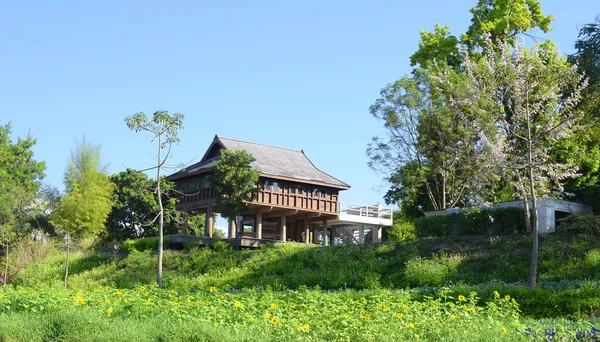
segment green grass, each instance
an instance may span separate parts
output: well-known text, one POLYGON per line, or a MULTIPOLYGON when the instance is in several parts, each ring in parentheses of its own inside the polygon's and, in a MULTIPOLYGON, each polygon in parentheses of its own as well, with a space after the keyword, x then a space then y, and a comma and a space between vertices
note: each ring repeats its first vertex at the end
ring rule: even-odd
POLYGON ((119 341, 225 341, 233 340, 256 341, 304 340, 309 341, 357 341, 438 340, 501 341, 530 340, 531 334, 544 339, 547 328, 553 327, 561 339, 573 339, 577 328, 588 329, 598 323, 593 320, 574 322, 563 320, 551 320, 541 321, 525 319, 520 315, 518 302, 502 293, 493 292, 489 298, 480 297, 474 292, 452 295, 447 287, 437 290, 432 297, 416 301, 411 290, 378 290, 326 292, 304 289, 293 291, 246 290, 230 293, 213 287, 193 292, 162 290, 147 285, 128 290, 107 287, 84 291, 67 291, 50 288, 6 287, 0 288, 0 340, 37 341, 57 340, 80 341, 112 340, 119 341), (523 331, 530 325, 532 330, 527 335, 523 331))

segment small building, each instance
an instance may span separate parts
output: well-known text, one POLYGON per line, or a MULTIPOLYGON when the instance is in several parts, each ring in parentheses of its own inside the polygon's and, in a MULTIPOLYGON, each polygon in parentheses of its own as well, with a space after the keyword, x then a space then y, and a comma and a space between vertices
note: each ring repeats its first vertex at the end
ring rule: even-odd
POLYGON ((358 205, 350 205, 339 201, 340 192, 349 189, 350 185, 318 169, 302 151, 288 149, 215 136, 213 141, 200 161, 166 177, 170 181, 175 182, 178 190, 178 203, 175 209, 190 214, 206 214, 205 236, 212 237, 213 213, 220 211, 216 204, 218 195, 208 180, 214 168, 214 163, 219 161, 221 149, 242 150, 252 155, 255 160, 249 166, 260 172, 259 185, 260 189, 255 199, 249 203, 249 210, 241 215, 237 220, 229 222, 229 237, 241 237, 253 239, 318 243, 325 245, 332 243, 355 243, 364 242, 365 232, 371 233, 371 242, 381 242, 381 228, 392 225, 392 210, 380 206, 358 205))
MULTIPOLYGON (((539 213, 538 228, 538 232, 541 234, 554 232, 558 220, 567 216, 572 213, 583 214, 591 214, 591 208, 583 204, 550 198, 542 198, 537 201, 538 213, 539 213)), ((468 210, 473 207, 466 207, 464 208, 451 208, 444 210, 425 212, 425 216, 436 216, 457 213, 463 210, 468 210)), ((523 201, 508 201, 510 202, 505 202, 493 204, 489 207, 492 209, 498 208, 515 207, 523 208, 523 201)), ((530 200, 528 203, 530 210, 532 205, 532 204, 530 200)))

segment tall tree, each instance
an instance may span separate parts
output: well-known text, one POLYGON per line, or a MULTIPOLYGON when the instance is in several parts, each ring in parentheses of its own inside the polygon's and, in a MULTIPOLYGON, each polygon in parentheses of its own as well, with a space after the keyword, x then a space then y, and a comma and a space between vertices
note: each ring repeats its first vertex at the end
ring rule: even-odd
POLYGON ((25 224, 26 209, 34 201, 40 185, 40 180, 44 177, 45 163, 34 160, 32 148, 38 142, 30 136, 24 139, 19 138, 15 144, 11 139, 11 124, 0 125, 0 241, 5 253, 4 283, 6 284, 9 261, 9 245, 25 231, 25 224))
POLYGON ((83 139, 75 143, 75 149, 71 151, 67 170, 64 178, 65 186, 68 190, 67 194, 60 199, 60 204, 51 215, 51 223, 57 227, 65 236, 67 254, 66 259, 64 285, 66 289, 68 277, 70 246, 72 240, 89 237, 97 237, 106 229, 105 222, 113 204, 112 196, 114 186, 107 175, 101 171, 106 168, 100 163, 100 145, 94 145, 83 139))
POLYGON ((158 288, 162 288, 163 241, 164 215, 164 206, 162 200, 163 193, 161 189, 161 170, 165 167, 165 163, 169 155, 172 144, 179 142, 178 131, 183 128, 183 123, 184 115, 180 113, 176 113, 171 116, 168 111, 155 111, 150 121, 143 112, 140 112, 125 118, 126 123, 128 127, 136 132, 143 131, 147 131, 153 135, 152 141, 156 141, 157 145, 156 185, 155 192, 157 196, 157 201, 159 209, 157 217, 158 221, 159 239, 158 254, 157 277, 158 288), (162 154, 163 150, 168 147, 166 154, 162 154))
POLYGON ((533 224, 533 242, 529 286, 534 289, 536 285, 538 255, 538 215, 537 199, 539 195, 560 194, 564 189, 562 183, 565 179, 576 177, 577 166, 554 159, 552 153, 558 142, 568 138, 579 129, 583 113, 576 107, 588 82, 554 48, 552 44, 536 44, 529 50, 524 47, 522 41, 513 48, 506 42, 497 42, 498 51, 492 48, 489 35, 483 38, 488 47, 479 61, 470 60, 468 52, 464 50, 463 66, 470 78, 469 90, 459 102, 461 106, 475 108, 485 105, 485 110, 495 113, 495 133, 486 137, 486 142, 496 157, 498 172, 508 178, 522 195, 529 195, 532 204, 533 224))
POLYGON ((248 206, 248 202, 252 201, 259 189, 257 183, 261 174, 249 166, 255 160, 250 154, 242 150, 227 150, 223 149, 220 153, 220 160, 215 162, 215 168, 210 181, 219 195, 217 202, 217 206, 221 209, 222 216, 234 221, 239 214, 247 210, 248 206))

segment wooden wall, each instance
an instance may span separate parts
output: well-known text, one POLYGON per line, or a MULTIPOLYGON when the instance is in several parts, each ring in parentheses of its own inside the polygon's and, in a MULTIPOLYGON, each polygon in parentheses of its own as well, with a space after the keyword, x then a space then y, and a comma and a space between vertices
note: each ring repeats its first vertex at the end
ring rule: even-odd
MULTIPOLYGON (((300 209, 332 213, 337 213, 339 209, 339 202, 338 198, 339 190, 330 187, 320 186, 297 182, 285 181, 261 177, 259 181, 261 189, 253 202, 256 203, 286 207, 293 209, 300 209)), ((207 200, 216 199, 217 195, 213 187, 208 184, 205 175, 176 181, 178 191, 182 193, 177 196, 179 204, 190 204, 207 200)))

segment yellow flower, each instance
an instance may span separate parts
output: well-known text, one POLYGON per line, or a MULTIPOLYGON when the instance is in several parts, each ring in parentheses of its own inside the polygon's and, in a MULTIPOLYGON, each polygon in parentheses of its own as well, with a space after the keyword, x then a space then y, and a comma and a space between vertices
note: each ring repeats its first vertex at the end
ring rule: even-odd
POLYGON ((347 312, 343 314, 344 318, 348 318, 349 316, 349 315, 347 312))
POLYGON ((458 298, 459 301, 465 301, 466 299, 463 295, 459 295, 458 298))
POLYGON ((293 308, 297 307, 296 306, 296 304, 292 302, 291 304, 290 302, 290 307, 293 308))
POLYGON ((216 287, 212 286, 209 288, 209 290, 211 293, 216 292, 216 287))
POLYGON ((304 324, 302 328, 303 328, 303 330, 307 331, 311 328, 310 327, 308 324, 304 324))
POLYGON ((414 329, 415 328, 415 324, 411 322, 410 324, 409 322, 409 328, 414 329))
POLYGON ((116 307, 117 305, 118 307, 119 303, 118 301, 114 301, 113 303, 116 307))
POLYGON ((279 319, 276 317, 274 317, 271 319, 271 323, 274 325, 275 325, 279 323, 279 319))
POLYGON ((123 291, 119 290, 116 292, 116 295, 122 295, 123 293, 123 291))
POLYGON ((144 296, 148 296, 149 294, 149 293, 147 290, 145 293, 144 291, 144 296))
POLYGON ((143 292, 145 291, 145 286, 140 286, 139 289, 142 293, 143 292))
POLYGON ((112 316, 114 312, 113 308, 111 307, 110 306, 107 310, 107 312, 108 316, 112 316))
POLYGON ((269 319, 270 318, 270 314, 267 312, 266 311, 264 315, 265 319, 269 319))
POLYGON ((399 319, 402 319, 403 316, 402 313, 397 313, 396 317, 399 319))
POLYGON ((406 311, 408 307, 405 305, 404 305, 402 309, 404 311, 406 311))
POLYGON ((498 297, 499 299, 500 295, 498 291, 494 291, 494 294, 497 299, 498 297))
POLYGON ((471 307, 471 308, 468 309, 469 313, 475 313, 475 309, 471 307))
POLYGON ((513 298, 511 298, 511 302, 514 303, 515 303, 515 299, 513 298))
POLYGON ((382 310, 386 310, 387 309, 387 305, 385 304, 381 304, 380 306, 382 310))
POLYGON ((273 309, 275 309, 277 306, 277 304, 273 303, 269 305, 271 306, 270 307, 273 309))
POLYGON ((454 320, 458 321, 459 319, 459 318, 456 314, 454 317, 454 320))
POLYGON ((204 300, 203 304, 208 304, 208 300, 204 300))
POLYGON ((313 311, 313 307, 311 306, 309 306, 309 311, 313 311))
POLYGON ((149 298, 147 301, 147 305, 150 305, 151 304, 151 300, 149 298))
POLYGON ((506 333, 507 331, 508 330, 504 327, 501 328, 502 332, 502 333, 506 333))
POLYGON ((511 299, 510 295, 505 295, 505 297, 504 297, 506 301, 509 301, 511 299))
POLYGON ((82 297, 78 296, 77 298, 78 302, 82 305, 86 302, 85 301, 82 297))
POLYGON ((366 299, 363 297, 361 298, 360 299, 361 304, 362 303, 366 303, 366 299))
POLYGON ((178 311, 178 306, 174 306, 173 309, 174 311, 178 311))
POLYGON ((238 301, 235 301, 234 304, 235 307, 240 307, 241 305, 242 304, 238 301))
POLYGON ((215 327, 219 327, 220 324, 217 320, 215 323, 215 327))
POLYGON ((368 316, 365 315, 361 317, 363 321, 367 321, 368 320, 368 316))
POLYGON ((419 339, 420 337, 420 335, 418 334, 414 334, 415 339, 419 339))

